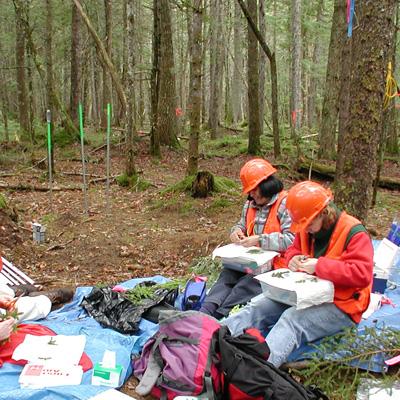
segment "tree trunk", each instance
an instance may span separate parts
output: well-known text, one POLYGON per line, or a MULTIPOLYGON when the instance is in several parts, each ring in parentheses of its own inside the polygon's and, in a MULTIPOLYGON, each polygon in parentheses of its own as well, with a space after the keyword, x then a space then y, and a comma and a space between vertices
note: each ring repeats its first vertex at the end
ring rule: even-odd
POLYGON ((302 102, 302 94, 301 89, 302 75, 301 71, 302 49, 301 22, 301 0, 292 0, 292 22, 291 26, 292 38, 292 49, 291 72, 291 116, 292 138, 297 145, 298 155, 299 157, 300 155, 298 142, 299 130, 302 124, 302 115, 303 111, 301 106, 302 102))
POLYGON ((81 33, 81 19, 76 5, 72 3, 71 41, 71 75, 70 107, 69 111, 72 120, 75 126, 79 126, 78 106, 81 99, 81 95, 82 85, 81 87, 82 69, 81 62, 82 56, 81 33))
POLYGON ((27 133, 29 132, 29 115, 28 100, 26 84, 25 54, 25 43, 26 39, 25 34, 25 29, 24 18, 26 3, 21 0, 13 0, 15 10, 16 24, 16 49, 15 53, 16 59, 16 72, 18 108, 19 110, 19 121, 21 128, 21 130, 27 133))
MULTIPOLYGON (((316 110, 315 102, 316 94, 316 90, 319 85, 319 81, 317 77, 317 67, 320 63, 322 42, 317 34, 315 38, 312 59, 311 75, 310 77, 308 93, 308 100, 307 109, 308 107, 307 120, 308 126, 310 129, 314 127, 315 122, 316 110)), ((321 25, 323 16, 324 4, 324 0, 319 0, 317 7, 317 12, 316 21, 317 25, 321 25)))
MULTIPOLYGON (((248 84, 248 126, 249 134, 248 143, 248 154, 256 155, 261 153, 261 147, 260 138, 261 134, 260 119, 260 111, 259 96, 254 94, 259 94, 259 65, 258 42, 250 25, 248 25, 248 55, 247 62, 248 84)), ((248 0, 247 6, 250 17, 253 21, 257 21, 257 0, 248 0)))
POLYGON ((274 148, 274 154, 275 158, 279 157, 281 153, 280 152, 279 126, 278 121, 278 95, 277 74, 277 70, 275 53, 272 53, 251 17, 245 5, 243 0, 237 0, 246 18, 263 50, 267 56, 270 62, 271 72, 271 109, 273 124, 274 148))
POLYGON ((341 178, 336 181, 336 202, 362 221, 366 219, 371 202, 373 182, 376 175, 378 141, 382 126, 382 110, 385 76, 391 40, 393 39, 392 30, 394 8, 395 0, 383 0, 379 2, 372 0, 356 0, 356 7, 358 11, 359 24, 357 29, 353 31, 353 47, 352 61, 353 71, 350 84, 350 91, 352 95, 348 127, 344 136, 343 152, 345 161, 341 167, 342 171, 337 175, 341 178))
POLYGON ((160 50, 160 32, 159 9, 159 4, 158 0, 153 0, 153 24, 152 47, 152 55, 151 86, 151 117, 150 146, 150 151, 153 156, 160 157, 161 154, 160 149, 160 140, 159 131, 157 127, 158 104, 159 92, 159 72, 160 50))
POLYGON ((218 0, 211 0, 210 9, 210 88, 209 111, 209 120, 208 124, 209 126, 211 139, 215 139, 219 137, 219 120, 220 114, 222 71, 221 53, 222 29, 222 3, 218 0))
MULTIPOLYGON (((0 62, 0 87, 4 88, 0 93, 0 98, 2 106, 1 112, 2 114, 5 134, 4 138, 5 142, 9 142, 10 138, 9 135, 8 120, 8 116, 10 107, 8 91, 8 87, 4 72, 7 64, 6 65, 7 61, 3 58, 0 62)), ((0 41, 0 54, 2 51, 2 44, 0 41)))
POLYGON ((331 35, 329 48, 328 61, 326 76, 325 91, 322 112, 322 118, 320 132, 318 158, 332 159, 335 152, 336 135, 339 107, 340 73, 341 69, 341 56, 345 38, 346 22, 346 4, 341 0, 335 0, 332 21, 331 35))
POLYGON ((123 86, 115 67, 112 62, 104 46, 96 32, 93 27, 88 17, 84 11, 81 4, 80 4, 79 0, 73 0, 94 41, 97 49, 103 61, 106 65, 110 73, 118 95, 123 110, 123 114, 125 114, 127 107, 127 101, 123 86))
POLYGON ((344 141, 344 136, 345 136, 349 120, 350 104, 350 86, 352 54, 352 38, 345 38, 343 45, 341 56, 340 86, 339 101, 339 125, 337 145, 336 174, 335 180, 341 180, 339 175, 343 170, 343 163, 345 162, 344 141))
MULTIPOLYGON (((389 111, 387 114, 387 121, 384 125, 385 129, 386 147, 386 152, 393 155, 399 155, 400 151, 398 141, 398 129, 397 115, 398 111, 395 106, 395 98, 391 103, 389 111)), ((396 68, 396 59, 397 39, 398 35, 397 32, 399 28, 399 2, 396 5, 396 16, 394 36, 392 54, 392 64, 393 74, 395 74, 396 68)))
POLYGON ((189 144, 188 159, 187 174, 192 175, 196 173, 198 169, 198 149, 200 130, 201 98, 201 78, 202 70, 201 71, 202 62, 202 0, 195 0, 193 6, 193 11, 191 31, 190 56, 190 78, 189 101, 188 107, 189 111, 190 129, 189 144))
POLYGON ((126 163, 125 172, 127 176, 134 176, 136 173, 134 155, 134 140, 136 137, 136 123, 135 100, 135 89, 134 80, 135 64, 134 51, 136 43, 135 44, 134 29, 135 25, 134 14, 134 0, 127 0, 127 24, 126 37, 128 49, 127 58, 128 56, 127 73, 127 91, 128 97, 126 123, 126 163))
MULTIPOLYGON (((260 125, 260 134, 262 134, 264 130, 264 123, 265 101, 265 87, 266 67, 266 63, 267 57, 265 53, 259 51, 259 97, 260 125)), ((265 7, 264 0, 259 0, 258 12, 259 28, 261 34, 264 38, 266 35, 265 12, 265 7)), ((258 40, 255 38, 256 42, 258 40)))
POLYGON ((243 28, 241 16, 241 10, 239 5, 235 0, 234 7, 234 30, 233 37, 234 55, 234 59, 233 64, 234 64, 232 81, 231 88, 232 98, 233 122, 236 123, 241 122, 243 118, 242 103, 242 96, 243 86, 241 77, 240 73, 243 69, 243 49, 242 42, 243 32, 243 28))
MULTIPOLYGON (((107 126, 107 105, 108 103, 112 104, 112 99, 111 95, 112 91, 111 86, 111 82, 108 70, 106 66, 107 65, 103 65, 103 92, 102 101, 101 124, 102 128, 105 130, 107 126)), ((111 0, 104 0, 105 18, 105 49, 110 59, 112 59, 112 4, 111 0)))
POLYGON ((175 113, 177 101, 176 92, 175 73, 171 19, 171 14, 169 0, 159 0, 160 6, 159 10, 160 14, 160 58, 159 71, 160 87, 159 94, 157 127, 161 143, 173 147, 178 147, 179 143, 177 139, 177 122, 175 113))
MULTIPOLYGON (((50 129, 52 134, 51 139, 51 146, 53 149, 54 139, 54 129, 55 112, 54 101, 54 90, 53 67, 53 60, 52 56, 53 48, 52 42, 53 34, 53 0, 46 0, 46 86, 47 108, 50 112, 50 129)), ((51 155, 51 159, 47 162, 51 162, 52 170, 54 173, 54 153, 52 150, 51 155)))

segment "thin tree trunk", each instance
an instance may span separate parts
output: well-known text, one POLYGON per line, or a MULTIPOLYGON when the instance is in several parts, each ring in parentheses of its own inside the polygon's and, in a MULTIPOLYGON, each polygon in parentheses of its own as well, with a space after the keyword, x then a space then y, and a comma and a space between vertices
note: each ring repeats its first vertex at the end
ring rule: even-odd
POLYGON ((134 29, 135 25, 134 14, 134 0, 127 0, 127 29, 126 33, 128 50, 127 81, 128 86, 127 87, 128 96, 129 100, 127 105, 126 126, 126 162, 125 171, 127 176, 133 176, 136 174, 134 154, 134 140, 136 136, 135 88, 134 82, 135 56, 134 51, 136 43, 135 44, 134 29))
POLYGON ((120 102, 125 114, 127 107, 127 101, 123 86, 120 78, 104 46, 96 32, 93 27, 88 17, 84 11, 79 1, 80 0, 73 0, 93 39, 99 52, 111 75, 112 79, 117 91, 120 102))
POLYGON ((233 38, 234 54, 234 58, 233 65, 234 63, 232 82, 232 96, 233 122, 236 123, 240 122, 243 118, 242 107, 242 94, 243 86, 241 77, 239 72, 243 70, 243 47, 242 45, 243 29, 241 17, 241 10, 239 5, 235 0, 234 7, 234 34, 233 38))
POLYGON ((270 62, 271 72, 271 108, 273 125, 274 147, 274 154, 275 158, 279 158, 281 153, 280 150, 279 127, 278 120, 278 95, 277 74, 277 70, 275 53, 271 52, 265 41, 254 22, 250 16, 246 7, 243 0, 237 0, 245 16, 255 35, 263 50, 267 56, 270 62))
POLYGON ((201 98, 201 91, 202 43, 202 0, 195 0, 193 7, 193 11, 191 31, 190 56, 190 75, 189 110, 190 129, 189 144, 188 159, 187 174, 192 175, 196 173, 198 169, 198 149, 200 130, 201 98))
POLYGON ((302 81, 302 69, 301 65, 302 55, 301 19, 301 0, 292 0, 292 19, 291 31, 292 33, 292 51, 291 74, 291 116, 292 138, 296 144, 298 156, 300 156, 299 135, 299 130, 302 124, 302 117, 303 111, 301 107, 302 101, 301 83, 302 81))
MULTIPOLYGON (((310 129, 314 127, 316 114, 316 107, 315 103, 316 93, 316 89, 319 84, 317 76, 317 67, 319 64, 321 56, 322 41, 318 35, 316 35, 314 43, 313 51, 312 60, 311 74, 309 82, 308 97, 307 95, 308 102, 307 106, 308 110, 307 115, 308 115, 307 122, 310 129)), ((324 0, 319 0, 317 7, 316 23, 318 26, 322 24, 323 13, 324 7, 324 0)))
MULTIPOLYGON (((248 154, 256 155, 261 153, 261 145, 260 138, 261 134, 260 119, 260 111, 259 96, 254 94, 259 94, 259 65, 258 42, 250 25, 248 25, 248 54, 247 61, 248 83, 248 122, 249 120, 248 128, 249 130, 248 135, 248 154)), ((253 21, 257 21, 257 0, 248 0, 247 7, 250 17, 253 21)))
MULTIPOLYGON (((267 58, 265 53, 263 51, 259 52, 259 100, 260 122, 260 133, 262 134, 264 130, 264 124, 265 102, 265 89, 266 67, 266 62, 267 58)), ((262 36, 265 37, 266 35, 265 12, 265 7, 264 0, 259 0, 259 11, 258 15, 259 25, 259 29, 262 36)))
POLYGON ((81 19, 76 5, 72 3, 71 41, 71 78, 70 101, 70 107, 69 111, 72 120, 75 126, 79 126, 78 105, 81 98, 81 92, 82 88, 81 84, 82 70, 81 62, 82 56, 81 33, 81 19))
POLYGON ((25 52, 25 48, 26 34, 24 20, 25 9, 26 5, 24 1, 20 0, 13 0, 15 10, 16 24, 16 49, 15 53, 16 57, 16 72, 18 108, 19 110, 19 121, 22 130, 27 133, 29 132, 29 117, 28 98, 26 85, 25 52))
MULTIPOLYGON (((101 125, 104 130, 107 126, 107 104, 112 103, 112 99, 111 95, 112 91, 110 78, 109 77, 108 68, 103 64, 103 91, 102 102, 101 125)), ((110 59, 112 59, 112 4, 111 0, 104 0, 105 18, 105 49, 110 59)))
POLYGON ((159 70, 160 48, 160 32, 159 9, 159 4, 158 0, 153 0, 153 26, 152 49, 152 59, 151 82, 151 125, 150 140, 151 138, 150 150, 152 155, 158 157, 161 155, 160 148, 160 142, 159 131, 157 128, 158 102, 159 96, 159 70))

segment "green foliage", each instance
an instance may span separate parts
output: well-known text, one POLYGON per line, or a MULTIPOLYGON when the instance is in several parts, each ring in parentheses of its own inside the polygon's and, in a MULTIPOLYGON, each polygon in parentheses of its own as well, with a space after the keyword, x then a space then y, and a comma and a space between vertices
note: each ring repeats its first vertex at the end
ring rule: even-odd
POLYGON ((56 220, 57 217, 56 214, 50 213, 48 214, 46 214, 41 217, 41 223, 45 225, 48 225, 52 223, 56 220))
POLYGON ((129 176, 124 173, 124 174, 120 175, 116 177, 116 180, 119 185, 123 187, 127 187, 136 192, 140 192, 145 190, 152 185, 151 184, 151 183, 141 178, 137 175, 129 176))
MULTIPOLYGON (((381 329, 375 328, 365 328, 363 335, 357 335, 356 329, 350 329, 335 336, 324 339, 320 345, 316 346, 316 351, 312 355, 312 359, 307 368, 300 371, 294 371, 304 379, 306 384, 314 384, 318 386, 332 399, 351 399, 355 398, 355 394, 361 377, 371 377, 371 374, 367 372, 361 372, 358 368, 351 366, 358 362, 368 364, 370 361, 370 357, 382 354, 385 359, 392 357, 398 354, 400 347, 400 332, 386 328, 381 329), (330 357, 329 355, 334 353, 337 358, 330 357)), ((399 378, 399 370, 395 373, 391 374, 382 374, 381 379, 386 383, 393 382, 399 378)))
POLYGON ((195 207, 196 202, 193 198, 181 196, 179 197, 174 196, 170 198, 162 198, 151 202, 149 206, 149 210, 154 210, 158 209, 171 211, 173 212, 177 212, 184 215, 192 212, 195 207))
POLYGON ((6 209, 7 207, 7 202, 6 197, 2 194, 0 192, 0 209, 6 209))
POLYGON ((208 209, 208 210, 215 211, 222 209, 227 208, 233 205, 234 203, 233 201, 225 198, 216 198, 215 200, 214 198, 208 209))
POLYGON ((193 260, 189 267, 189 270, 192 274, 202 276, 207 276, 207 285, 209 288, 214 284, 218 277, 222 268, 222 262, 218 259, 212 259, 210 255, 205 257, 200 257, 193 260))
MULTIPOLYGON (((170 193, 191 193, 192 189, 193 182, 195 178, 194 174, 189 176, 186 176, 183 180, 162 190, 161 193, 163 195, 170 193)), ((214 176, 214 193, 227 193, 232 192, 238 190, 238 186, 236 182, 228 178, 220 176, 214 176)))
POLYGON ((72 134, 61 128, 57 128, 52 132, 54 144, 59 147, 63 148, 67 146, 75 143, 79 143, 81 137, 77 134, 72 134))
POLYGON ((202 143, 203 152, 207 158, 211 158, 215 156, 219 156, 234 157, 247 152, 247 137, 244 135, 236 136, 230 135, 226 135, 216 140, 208 140, 202 143))
POLYGON ((155 296, 156 292, 163 291, 170 291, 184 287, 187 279, 181 278, 180 279, 176 279, 160 284, 149 285, 144 282, 144 284, 138 284, 133 288, 126 291, 123 295, 125 297, 135 304, 139 304, 145 299, 149 299, 155 296))

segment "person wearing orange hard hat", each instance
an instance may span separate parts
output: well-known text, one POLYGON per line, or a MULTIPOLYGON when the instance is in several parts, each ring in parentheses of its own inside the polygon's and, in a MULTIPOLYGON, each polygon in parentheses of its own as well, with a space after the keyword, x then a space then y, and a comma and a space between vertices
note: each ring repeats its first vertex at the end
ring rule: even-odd
MULTIPOLYGON (((283 188, 283 183, 274 175, 277 171, 267 160, 256 158, 245 163, 240 172, 240 178, 242 183, 243 193, 247 195, 248 199, 243 207, 240 220, 231 230, 230 239, 232 243, 236 243, 246 247, 257 246, 267 250, 276 251, 280 254, 273 261, 274 268, 285 267, 284 252, 294 241, 294 234, 290 231, 291 219, 285 206, 287 193, 283 188)), ((253 275, 233 269, 233 265, 225 265, 217 281, 211 289, 202 306, 201 311, 217 318, 225 317, 236 304, 245 304, 253 297, 261 293, 261 287, 259 282, 253 278, 253 275)))
POLYGON ((256 327, 262 330, 273 325, 266 338, 271 352, 269 361, 278 366, 285 362, 293 350, 297 349, 301 344, 319 339, 325 336, 332 335, 347 327, 351 327, 360 322, 363 313, 369 304, 373 272, 373 247, 368 233, 360 221, 341 210, 334 204, 332 192, 316 182, 304 181, 293 186, 288 193, 286 205, 292 219, 291 229, 296 233, 294 242, 285 253, 288 268, 292 271, 301 271, 332 282, 334 286, 334 299, 332 303, 325 303, 298 310, 294 307, 272 300, 262 295, 252 299, 251 303, 236 314, 222 322, 227 325, 233 334, 239 334, 248 326, 256 327))

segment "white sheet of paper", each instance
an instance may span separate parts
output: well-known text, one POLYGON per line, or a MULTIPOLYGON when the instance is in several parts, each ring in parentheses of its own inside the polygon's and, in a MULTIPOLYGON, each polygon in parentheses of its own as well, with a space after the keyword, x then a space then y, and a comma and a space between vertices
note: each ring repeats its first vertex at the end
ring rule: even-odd
POLYGON ((78 365, 84 350, 86 339, 86 335, 68 336, 63 335, 49 336, 36 336, 28 334, 22 343, 15 348, 12 358, 15 360, 26 360, 31 363, 40 364, 56 364, 65 366, 78 365))
POLYGON ((232 243, 224 246, 218 247, 213 251, 212 256, 213 259, 218 257, 224 260, 229 260, 238 262, 247 263, 255 262, 259 266, 263 265, 270 261, 280 253, 277 252, 264 250, 258 247, 253 246, 251 247, 246 247, 236 244, 232 243))
POLYGON ((374 269, 374 275, 380 278, 387 278, 390 273, 390 269, 393 265, 394 260, 398 251, 399 251, 399 247, 387 239, 385 237, 379 244, 377 248, 374 252, 374 256, 373 258, 375 266, 374 269))
POLYGON ((66 366, 62 365, 61 366, 37 364, 26 364, 23 369, 18 380, 22 388, 38 389, 48 387, 70 385, 78 385, 82 382, 83 370, 81 366, 73 365, 66 366))
POLYGON ((110 389, 110 390, 105 391, 95 396, 90 398, 89 400, 122 400, 137 399, 137 398, 129 396, 119 391, 114 389, 110 389))

